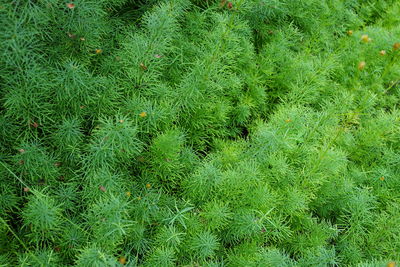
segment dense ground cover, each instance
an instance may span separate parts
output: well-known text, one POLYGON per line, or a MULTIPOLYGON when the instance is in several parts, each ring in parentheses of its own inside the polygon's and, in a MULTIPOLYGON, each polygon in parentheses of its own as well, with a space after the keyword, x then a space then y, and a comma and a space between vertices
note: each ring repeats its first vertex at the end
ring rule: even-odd
POLYGON ((395 0, 248 0, 226 1, 174 0, 168 1, 96 0, 78 0, 71 2, 56 0, 0 0, 0 266, 353 266, 394 266, 400 259, 400 72, 400 2, 395 0))

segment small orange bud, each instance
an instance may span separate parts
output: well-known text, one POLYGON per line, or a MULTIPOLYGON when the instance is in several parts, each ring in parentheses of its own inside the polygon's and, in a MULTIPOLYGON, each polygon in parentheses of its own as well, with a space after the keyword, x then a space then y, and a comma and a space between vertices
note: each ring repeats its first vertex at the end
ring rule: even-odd
POLYGON ((147 189, 150 189, 151 188, 151 184, 149 183, 147 183, 146 186, 147 189))
POLYGON ((30 190, 30 188, 26 187, 24 187, 23 190, 25 192, 29 192, 30 190))
POLYGON ((131 196, 131 192, 127 191, 129 192, 126 192, 126 194, 129 198, 131 196))
POLYGON ((123 256, 119 258, 118 261, 119 263, 125 265, 127 261, 125 257, 124 258, 123 256))
POLYGON ((147 70, 147 66, 144 65, 144 63, 141 63, 139 64, 140 66, 143 70, 147 70))
POLYGON ((39 124, 37 122, 33 122, 32 125, 34 128, 38 128, 39 124))
POLYGON ((358 70, 363 70, 365 68, 366 64, 366 62, 364 61, 360 61, 362 62, 359 62, 358 66, 358 70))
POLYGON ((75 8, 75 4, 73 3, 67 3, 66 6, 70 9, 74 9, 75 8))
POLYGON ((385 180, 385 177, 383 176, 379 178, 382 182, 383 181, 385 180))
POLYGON ((106 192, 106 188, 103 186, 99 186, 99 190, 103 192, 106 192))
POLYGON ((72 34, 68 32, 67 35, 68 33, 69 38, 73 39, 77 37, 76 36, 75 34, 72 34))
POLYGON ((147 116, 147 113, 144 111, 140 113, 139 116, 142 117, 142 118, 147 116))
POLYGON ((382 56, 386 55, 386 51, 384 50, 382 50, 378 53, 382 56))
POLYGON ((398 42, 396 42, 393 46, 393 50, 398 50, 400 47, 400 43, 398 42))
POLYGON ((95 50, 96 54, 98 54, 102 53, 103 50, 101 49, 97 49, 95 50))
POLYGON ((349 36, 353 35, 353 31, 352 30, 348 30, 347 33, 348 37, 349 36))
POLYGON ((366 34, 365 34, 361 36, 361 41, 365 43, 369 42, 370 40, 369 36, 366 34))
POLYGON ((232 9, 233 5, 232 2, 228 2, 227 7, 228 9, 232 9))

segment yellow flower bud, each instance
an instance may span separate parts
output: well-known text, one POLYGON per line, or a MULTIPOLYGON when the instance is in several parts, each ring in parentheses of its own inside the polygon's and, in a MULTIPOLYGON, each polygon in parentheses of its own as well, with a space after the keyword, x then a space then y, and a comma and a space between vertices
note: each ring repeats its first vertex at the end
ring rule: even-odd
POLYGON ((365 34, 361 36, 361 41, 365 43, 369 42, 371 40, 367 34, 365 34))
POLYGON ((120 264, 125 265, 127 261, 127 259, 126 258, 122 256, 122 257, 119 258, 118 261, 120 264))
POLYGON ((358 70, 363 70, 365 68, 366 64, 366 62, 364 61, 360 61, 362 62, 359 62, 358 66, 358 70))

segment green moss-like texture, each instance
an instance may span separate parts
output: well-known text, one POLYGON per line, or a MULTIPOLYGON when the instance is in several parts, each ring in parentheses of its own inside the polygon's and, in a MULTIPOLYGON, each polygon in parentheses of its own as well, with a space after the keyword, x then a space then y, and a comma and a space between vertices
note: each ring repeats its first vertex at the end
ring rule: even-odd
POLYGON ((246 0, 227 1, 173 0, 167 1, 95 0, 0 0, 0 266, 141 266, 145 267, 192 266, 272 267, 287 266, 393 266, 400 260, 400 3, 395 0, 246 0))

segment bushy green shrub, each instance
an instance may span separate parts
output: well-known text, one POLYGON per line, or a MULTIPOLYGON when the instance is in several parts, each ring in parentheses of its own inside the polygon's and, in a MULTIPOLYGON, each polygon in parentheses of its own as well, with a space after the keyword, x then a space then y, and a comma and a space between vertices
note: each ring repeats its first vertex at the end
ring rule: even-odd
POLYGON ((399 22, 400 2, 392 0, 246 0, 222 1, 174 0, 167 1, 151 0, 77 0, 71 1, 49 0, 0 1, 0 266, 272 266, 395 266, 395 261, 400 261, 400 111, 400 26, 399 22))

